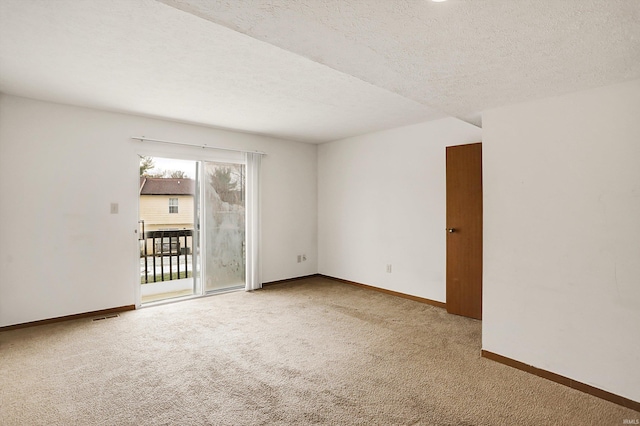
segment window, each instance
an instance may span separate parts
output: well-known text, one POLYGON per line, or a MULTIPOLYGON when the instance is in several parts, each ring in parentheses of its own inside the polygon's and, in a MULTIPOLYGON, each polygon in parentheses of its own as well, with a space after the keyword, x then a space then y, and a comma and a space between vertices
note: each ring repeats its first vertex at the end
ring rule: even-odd
POLYGON ((170 214, 175 213, 177 214, 178 212, 178 198, 169 198, 169 212, 170 214))

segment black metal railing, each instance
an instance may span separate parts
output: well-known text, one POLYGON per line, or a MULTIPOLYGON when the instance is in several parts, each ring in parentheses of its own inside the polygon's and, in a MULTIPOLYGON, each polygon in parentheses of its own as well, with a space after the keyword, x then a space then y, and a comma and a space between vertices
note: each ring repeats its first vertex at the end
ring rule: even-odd
POLYGON ((193 229, 144 231, 144 223, 142 223, 141 242, 140 256, 144 263, 144 271, 141 271, 141 283, 157 282, 191 277, 191 272, 188 268, 193 244, 193 229))

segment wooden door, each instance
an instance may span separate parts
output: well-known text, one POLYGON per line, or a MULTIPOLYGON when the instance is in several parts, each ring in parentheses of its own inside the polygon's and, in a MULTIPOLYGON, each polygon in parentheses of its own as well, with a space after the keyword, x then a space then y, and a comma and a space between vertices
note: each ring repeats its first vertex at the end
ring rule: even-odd
POLYGON ((482 185, 482 143, 446 147, 446 220, 447 224, 446 297, 446 306, 449 313, 480 319, 482 318, 482 236, 483 228, 482 185))

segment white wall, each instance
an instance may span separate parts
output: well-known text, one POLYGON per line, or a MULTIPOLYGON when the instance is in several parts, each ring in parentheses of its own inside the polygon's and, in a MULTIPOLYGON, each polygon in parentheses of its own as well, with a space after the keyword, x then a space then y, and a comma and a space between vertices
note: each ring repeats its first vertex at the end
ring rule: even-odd
MULTIPOLYGON (((265 151, 269 154, 263 159, 262 202, 262 269, 265 282, 317 273, 317 147, 312 145, 179 123, 42 102, 0 94, 0 295, 0 326, 8 325, 120 306, 134 304, 137 278, 136 238, 138 199, 138 168, 137 145, 129 139, 132 135, 234 148, 265 151), (110 215, 110 202, 119 202, 119 215, 110 215), (296 264, 296 254, 307 254, 307 262, 296 264)), ((185 156, 191 150, 201 153, 202 149, 184 148, 185 156)))
POLYGON ((481 129, 453 118, 446 119, 369 134, 320 145, 318 153, 319 261, 319 273, 331 276, 443 302, 446 296, 445 277, 445 147, 481 141, 481 129), (392 273, 386 273, 386 264, 392 264, 392 273))
POLYGON ((629 83, 495 109, 483 114, 484 140, 484 282, 483 347, 488 350, 640 402, 640 80, 629 83))

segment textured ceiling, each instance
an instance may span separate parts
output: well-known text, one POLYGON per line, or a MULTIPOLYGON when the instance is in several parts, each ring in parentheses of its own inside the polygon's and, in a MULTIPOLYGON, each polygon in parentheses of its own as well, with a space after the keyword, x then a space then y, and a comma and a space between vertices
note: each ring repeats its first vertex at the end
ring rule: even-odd
POLYGON ((445 116, 419 103, 279 48, 154 1, 122 0, 54 0, 1 0, 0 8, 0 91, 40 99, 186 121, 310 142, 320 142, 445 116))
POLYGON ((479 112, 492 107, 640 78, 640 0, 450 0, 445 3, 413 0, 0 0, 0 92, 35 98, 172 119, 311 142, 321 142, 451 115, 479 124, 479 112))
POLYGON ((306 57, 418 102, 435 107, 453 116, 473 118, 479 112, 492 107, 640 78, 640 0, 452 0, 442 3, 420 0, 160 0, 165 3, 306 57))

